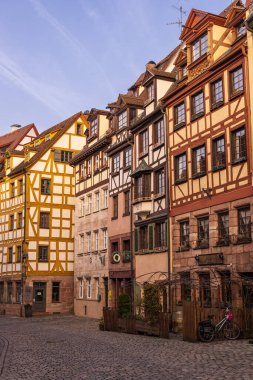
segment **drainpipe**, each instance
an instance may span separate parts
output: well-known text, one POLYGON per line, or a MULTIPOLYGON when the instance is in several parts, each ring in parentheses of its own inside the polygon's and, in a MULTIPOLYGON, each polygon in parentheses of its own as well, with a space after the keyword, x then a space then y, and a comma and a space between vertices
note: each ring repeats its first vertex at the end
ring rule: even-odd
POLYGON ((167 210, 167 234, 168 256, 168 299, 167 312, 170 313, 172 312, 172 300, 171 283, 170 285, 171 277, 171 252, 170 248, 171 243, 170 230, 170 208, 169 187, 169 175, 168 146, 169 146, 168 141, 168 129, 167 116, 166 109, 164 110, 161 105, 161 111, 164 116, 165 133, 165 137, 166 139, 165 143, 166 155, 165 153, 166 161, 166 179, 167 179, 166 184, 166 188, 167 210))
MULTIPOLYGON (((131 195, 130 219, 130 245, 131 259, 130 263, 131 267, 131 300, 132 308, 131 306, 133 316, 135 313, 134 294, 134 290, 135 280, 133 275, 134 273, 134 258, 133 239, 133 235, 134 237, 133 230, 133 210, 132 212, 133 193, 134 189, 133 184, 133 180, 131 176, 130 197, 131 195)), ((132 148, 131 168, 131 170, 133 169, 134 153, 134 143, 129 140, 129 144, 132 148)))
POLYGON ((24 172, 24 226, 23 237, 22 248, 21 267, 21 309, 23 309, 24 299, 24 284, 26 277, 26 262, 28 256, 26 251, 25 253, 26 241, 26 235, 27 207, 27 174, 28 173, 24 172))

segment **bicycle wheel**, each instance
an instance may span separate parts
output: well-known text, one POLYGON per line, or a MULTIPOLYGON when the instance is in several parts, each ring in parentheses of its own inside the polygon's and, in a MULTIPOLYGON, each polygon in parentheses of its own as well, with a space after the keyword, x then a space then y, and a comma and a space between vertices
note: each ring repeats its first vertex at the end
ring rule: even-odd
POLYGON ((240 330, 239 326, 235 323, 234 322, 230 322, 228 321, 224 327, 223 329, 224 337, 227 339, 231 340, 235 340, 239 338, 240 334, 240 330))
POLYGON ((215 329, 213 325, 209 325, 211 326, 199 326, 199 339, 203 342, 210 342, 214 339, 215 333, 215 329))

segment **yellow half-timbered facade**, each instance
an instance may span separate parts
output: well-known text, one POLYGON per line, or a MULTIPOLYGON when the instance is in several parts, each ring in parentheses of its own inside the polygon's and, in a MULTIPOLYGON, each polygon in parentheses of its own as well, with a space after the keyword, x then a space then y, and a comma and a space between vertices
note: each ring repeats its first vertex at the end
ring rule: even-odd
POLYGON ((59 312, 70 312, 73 308, 74 239, 74 218, 75 186, 73 169, 68 163, 77 151, 85 145, 86 139, 85 131, 87 127, 87 121, 81 112, 45 131, 24 146, 22 156, 14 153, 11 161, 6 157, 5 163, 6 167, 5 175, 1 182, 1 271, 0 275, 3 286, 3 307, 11 311, 15 303, 19 302, 23 305, 28 303, 33 305, 33 311, 50 313, 59 312))

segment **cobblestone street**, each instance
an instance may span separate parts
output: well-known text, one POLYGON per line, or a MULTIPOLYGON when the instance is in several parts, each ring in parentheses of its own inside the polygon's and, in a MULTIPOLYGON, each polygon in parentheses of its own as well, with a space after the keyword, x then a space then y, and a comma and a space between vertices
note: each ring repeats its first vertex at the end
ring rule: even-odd
POLYGON ((0 316, 0 380, 66 379, 77 380, 86 379, 90 380, 105 379, 137 379, 141 380, 162 379, 220 379, 253 379, 253 345, 248 344, 248 340, 231 341, 220 341, 207 344, 194 344, 183 342, 180 337, 173 337, 169 340, 137 335, 131 335, 99 331, 95 321, 68 316, 64 317, 58 316, 52 317, 25 319, 0 316))

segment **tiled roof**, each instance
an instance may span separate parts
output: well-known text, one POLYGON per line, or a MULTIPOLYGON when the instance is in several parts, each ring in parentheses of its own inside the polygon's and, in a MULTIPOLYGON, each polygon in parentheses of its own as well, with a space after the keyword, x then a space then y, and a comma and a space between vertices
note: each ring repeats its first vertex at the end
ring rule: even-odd
POLYGON ((38 135, 38 132, 36 127, 33 123, 26 126, 22 127, 21 127, 14 131, 1 136, 0 137, 0 150, 2 146, 3 147, 7 147, 11 149, 15 149, 16 147, 20 142, 32 128, 34 128, 37 135, 38 135))
POLYGON ((221 16, 226 18, 229 14, 230 12, 236 4, 241 5, 239 6, 244 6, 243 2, 239 0, 236 0, 234 1, 219 14, 221 16))
POLYGON ((145 76, 145 72, 141 74, 140 75, 133 85, 130 86, 129 89, 130 90, 135 88, 141 85, 144 77, 145 76))
POLYGON ((140 164, 135 170, 135 171, 132 172, 131 177, 136 177, 142 174, 143 173, 147 173, 152 171, 153 170, 152 167, 149 166, 144 159, 143 159, 140 164))
POLYGON ((47 134, 51 132, 57 131, 57 132, 54 137, 50 140, 44 142, 39 145, 35 148, 37 152, 29 161, 25 162, 24 161, 14 168, 8 176, 12 176, 25 170, 26 168, 31 166, 57 141, 74 122, 84 113, 80 112, 79 112, 74 115, 43 132, 39 137, 45 136, 47 134))
POLYGON ((181 48, 182 44, 180 44, 172 50, 168 55, 159 62, 156 64, 156 68, 160 70, 165 70, 168 65, 170 62, 170 61, 174 56, 181 48))

